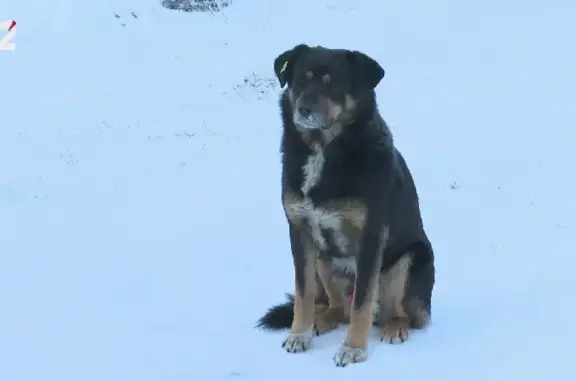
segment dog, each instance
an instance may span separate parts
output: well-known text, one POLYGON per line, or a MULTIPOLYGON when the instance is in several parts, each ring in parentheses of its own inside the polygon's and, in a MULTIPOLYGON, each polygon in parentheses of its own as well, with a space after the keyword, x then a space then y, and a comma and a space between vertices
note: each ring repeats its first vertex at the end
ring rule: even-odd
POLYGON ((341 367, 367 360, 368 339, 373 326, 379 327, 381 339, 391 343, 407 341, 409 329, 421 329, 430 325, 432 293, 435 281, 434 252, 423 226, 417 192, 412 176, 402 155, 395 147, 392 134, 379 112, 374 90, 386 74, 378 62, 363 52, 300 44, 279 55, 274 62, 274 70, 283 90, 279 102, 283 127, 281 144, 282 166, 282 201, 287 223, 295 276, 295 292, 286 303, 270 308, 258 322, 258 326, 265 329, 291 328, 281 346, 289 353, 303 352, 309 349, 314 336, 331 330, 341 323, 349 323, 345 341, 333 357, 336 366, 341 367))

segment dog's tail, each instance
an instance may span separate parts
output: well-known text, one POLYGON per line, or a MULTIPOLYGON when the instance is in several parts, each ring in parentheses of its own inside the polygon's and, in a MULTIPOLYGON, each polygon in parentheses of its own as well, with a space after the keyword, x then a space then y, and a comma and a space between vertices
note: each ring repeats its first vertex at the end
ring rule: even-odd
POLYGON ((281 330, 291 327, 294 315, 293 311, 294 309, 294 296, 291 294, 286 294, 287 300, 285 303, 274 306, 268 309, 266 313, 258 320, 256 327, 268 330, 281 330))

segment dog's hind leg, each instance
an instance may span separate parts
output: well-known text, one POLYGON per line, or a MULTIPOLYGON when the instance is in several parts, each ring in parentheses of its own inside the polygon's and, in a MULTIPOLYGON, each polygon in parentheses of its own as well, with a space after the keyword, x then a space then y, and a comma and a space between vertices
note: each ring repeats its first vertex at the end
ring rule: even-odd
POLYGON ((392 344, 406 342, 409 336, 409 329, 414 328, 424 328, 428 323, 430 316, 430 302, 432 289, 434 282, 434 270, 431 252, 426 252, 427 248, 422 245, 416 245, 414 249, 405 253, 386 271, 382 274, 380 282, 380 306, 377 324, 380 328, 380 334, 381 340, 392 344))
POLYGON ((429 325, 431 317, 431 301, 433 289, 435 281, 434 255, 430 245, 417 245, 413 250, 414 259, 412 265, 409 270, 409 275, 404 304, 404 308, 410 318, 411 324, 411 328, 417 329, 421 329, 425 328, 429 325))
POLYGON ((299 230, 293 223, 290 223, 290 238, 294 264, 295 276, 294 317, 288 337, 283 341, 282 346, 287 352, 303 352, 310 348, 313 334, 313 330, 315 303, 317 285, 316 282, 316 259, 318 255, 317 249, 311 241, 303 234, 299 230))
POLYGON ((325 292, 328 300, 328 308, 322 311, 316 312, 315 324, 314 328, 317 335, 325 333, 335 329, 338 325, 346 320, 345 295, 345 286, 337 279, 333 276, 331 266, 325 260, 317 259, 317 267, 318 277, 320 281, 319 288, 325 292))
POLYGON ((382 341, 386 341, 392 343, 403 342, 408 339, 408 331, 410 327, 410 320, 408 315, 404 308, 404 301, 409 275, 409 271, 413 257, 411 252, 407 252, 402 255, 388 270, 382 273, 380 280, 380 301, 379 314, 377 323, 380 328, 380 337, 382 341))

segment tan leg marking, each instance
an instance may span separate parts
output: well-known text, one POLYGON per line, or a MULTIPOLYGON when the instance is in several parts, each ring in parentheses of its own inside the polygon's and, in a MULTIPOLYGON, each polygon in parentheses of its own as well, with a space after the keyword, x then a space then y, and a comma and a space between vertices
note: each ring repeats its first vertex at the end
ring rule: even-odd
POLYGON ((316 265, 317 251, 311 242, 304 240, 304 249, 306 258, 305 265, 305 281, 304 290, 300 290, 296 283, 296 287, 294 309, 294 317, 289 335, 282 345, 285 350, 289 352, 303 352, 310 348, 313 334, 312 330, 314 322, 315 299, 317 286, 316 281, 316 265))
POLYGON ((311 243, 304 243, 306 257, 305 268, 305 285, 304 290, 298 290, 295 294, 294 319, 291 328, 291 332, 296 333, 302 333, 310 330, 314 321, 314 315, 316 291, 316 257, 317 253, 315 249, 313 249, 311 243))
POLYGON ((350 324, 345 341, 341 348, 337 351, 333 358, 334 362, 337 367, 344 367, 350 364, 364 362, 368 357, 366 349, 369 335, 372 328, 373 318, 373 310, 374 304, 373 299, 377 293, 377 283, 373 282, 367 291, 366 298, 363 304, 358 309, 354 307, 354 301, 351 308, 350 315, 350 324))
POLYGON ((372 273, 370 275, 365 297, 362 304, 356 308, 355 301, 358 288, 355 286, 354 296, 350 313, 350 324, 344 344, 334 356, 333 359, 337 367, 344 367, 350 364, 362 362, 367 360, 368 356, 366 349, 369 335, 372 329, 374 318, 374 312, 378 304, 379 292, 379 280, 381 264, 382 259, 380 254, 387 244, 389 236, 389 227, 384 227, 381 233, 380 246, 374 254, 376 258, 373 264, 372 273))
POLYGON ((350 312, 350 324, 345 341, 345 346, 364 349, 366 348, 368 339, 373 323, 373 309, 374 305, 373 300, 377 294, 377 278, 376 281, 371 282, 371 285, 367 291, 364 303, 357 310, 353 305, 350 312))

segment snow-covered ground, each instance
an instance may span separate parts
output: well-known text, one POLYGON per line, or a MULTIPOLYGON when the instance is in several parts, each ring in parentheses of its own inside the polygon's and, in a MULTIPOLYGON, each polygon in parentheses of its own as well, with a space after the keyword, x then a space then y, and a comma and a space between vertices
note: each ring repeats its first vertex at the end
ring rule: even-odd
POLYGON ((237 0, 221 14, 185 14, 161 8, 159 0, 40 1, 0 0, 0 20, 17 19, 16 51, 0 53, 0 381, 10 381, 342 380, 369 378, 374 380, 573 381, 576 346, 575 246, 576 220, 576 55, 574 47, 576 5, 572 0, 475 2, 455 0, 388 2, 377 0, 237 0), (253 329, 256 319, 294 287, 287 229, 280 201, 278 86, 271 66, 276 55, 300 42, 362 50, 380 61, 387 74, 377 89, 381 110, 413 172, 420 194, 424 220, 437 255, 437 280, 433 302, 433 326, 395 347, 371 339, 369 362, 336 369, 331 358, 344 337, 345 328, 315 340, 314 348, 305 354, 287 354, 280 346, 285 333, 268 333, 253 329))

